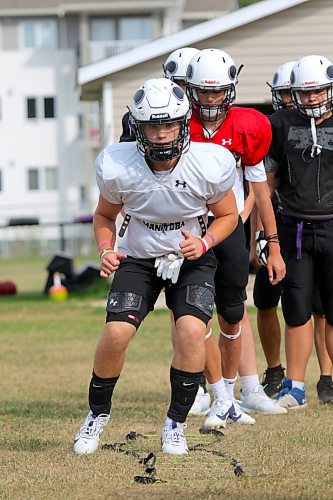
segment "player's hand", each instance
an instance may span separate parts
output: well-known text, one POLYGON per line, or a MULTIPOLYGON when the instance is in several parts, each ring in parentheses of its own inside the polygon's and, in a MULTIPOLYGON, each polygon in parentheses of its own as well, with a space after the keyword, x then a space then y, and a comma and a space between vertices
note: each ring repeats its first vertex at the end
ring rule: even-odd
POLYGON ((285 277, 286 271, 286 267, 279 250, 270 252, 268 258, 267 267, 270 284, 275 285, 281 281, 285 277))
POLYGON ((100 272, 100 276, 103 278, 107 278, 119 268, 121 260, 127 258, 127 255, 119 252, 109 252, 105 254, 101 260, 100 272))
POLYGON ((162 256, 155 259, 155 263, 156 273, 158 277, 162 277, 163 281, 164 280, 170 279, 173 284, 177 282, 179 275, 181 266, 184 260, 184 258, 181 252, 173 252, 175 253, 170 253, 162 256))
POLYGON ((188 260, 195 260, 202 256, 203 252, 203 247, 199 237, 193 235, 188 231, 183 229, 181 232, 184 237, 184 240, 180 242, 179 246, 184 257, 188 260))

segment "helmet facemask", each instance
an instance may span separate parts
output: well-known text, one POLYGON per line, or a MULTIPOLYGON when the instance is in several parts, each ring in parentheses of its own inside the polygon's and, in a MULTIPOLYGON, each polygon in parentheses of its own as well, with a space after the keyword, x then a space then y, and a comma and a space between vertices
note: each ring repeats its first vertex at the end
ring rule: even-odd
POLYGON ((293 107, 294 107, 294 105, 291 94, 290 88, 286 89, 277 89, 271 88, 272 96, 272 104, 273 108, 275 111, 283 109, 289 109, 293 107), (286 103, 283 99, 281 94, 281 90, 288 91, 290 92, 291 103, 286 103))
POLYGON ((319 103, 313 105, 309 104, 304 105, 302 102, 299 91, 302 90, 306 90, 311 91, 311 89, 300 89, 292 88, 292 95, 293 101, 299 113, 308 118, 312 118, 317 119, 321 118, 326 112, 332 111, 333 105, 332 97, 333 95, 333 84, 332 84, 315 87, 313 90, 327 89, 327 95, 326 99, 319 103))
POLYGON ((180 157, 183 154, 188 150, 190 142, 189 137, 189 116, 185 116, 180 119, 153 119, 148 122, 137 121, 130 113, 131 127, 135 134, 139 151, 146 159, 164 162, 180 157), (155 142, 148 139, 145 134, 144 127, 146 125, 158 124, 160 125, 169 123, 180 123, 180 127, 178 137, 170 142, 165 143, 155 142))
POLYGON ((211 122, 217 121, 220 117, 225 115, 230 107, 236 96, 235 86, 233 84, 226 86, 217 88, 205 87, 196 87, 192 85, 189 85, 187 90, 189 98, 192 103, 192 108, 194 113, 198 115, 202 121, 211 122), (200 104, 198 96, 197 89, 212 90, 225 90, 225 95, 223 100, 219 105, 200 104))

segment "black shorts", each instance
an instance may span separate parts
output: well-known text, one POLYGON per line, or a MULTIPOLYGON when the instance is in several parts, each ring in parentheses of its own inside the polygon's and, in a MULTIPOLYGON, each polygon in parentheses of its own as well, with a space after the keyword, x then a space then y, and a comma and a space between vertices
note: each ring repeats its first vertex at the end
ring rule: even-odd
POLYGON ((303 221, 303 227, 300 235, 300 229, 297 230, 297 221, 289 220, 278 214, 277 219, 282 256, 286 264, 286 276, 283 281, 281 302, 285 321, 290 326, 300 326, 310 319, 312 312, 323 312, 329 324, 333 325, 333 220, 325 221, 303 221), (322 304, 322 309, 316 304, 314 308, 314 290, 317 283, 322 304), (297 241, 301 243, 301 249, 297 249, 297 241))
POLYGON ((246 242, 243 223, 239 216, 238 225, 231 235, 219 244, 214 247, 214 252, 218 261, 218 265, 215 276, 216 299, 215 300, 218 313, 225 318, 225 311, 230 311, 231 308, 235 310, 243 308, 244 302, 247 298, 246 291, 246 287, 248 282, 249 268, 249 253, 246 247, 246 242))
POLYGON ((258 309, 263 310, 273 308, 278 306, 281 295, 282 288, 282 284, 281 282, 275 285, 272 285, 269 280, 268 275, 267 266, 261 266, 256 273, 253 291, 253 296, 254 304, 258 309))
POLYGON ((130 257, 121 261, 120 267, 115 273, 108 297, 106 322, 117 321, 122 321, 132 324, 137 328, 150 311, 154 310, 154 305, 162 289, 165 289, 166 304, 173 313, 175 321, 185 315, 193 316, 201 320, 207 325, 213 314, 215 289, 214 278, 217 263, 212 250, 208 252, 195 261, 184 260, 182 265, 177 283, 173 284, 168 280, 166 281, 156 275, 155 259, 138 259, 130 257))

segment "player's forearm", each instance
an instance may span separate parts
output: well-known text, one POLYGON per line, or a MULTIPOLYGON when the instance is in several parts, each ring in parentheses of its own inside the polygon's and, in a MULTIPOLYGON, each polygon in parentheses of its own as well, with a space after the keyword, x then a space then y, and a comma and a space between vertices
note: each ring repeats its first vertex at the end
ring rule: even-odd
POLYGON ((266 235, 269 236, 273 234, 277 234, 277 230, 275 217, 271 201, 269 188, 266 182, 261 182, 259 183, 253 183, 253 188, 255 197, 255 201, 260 219, 266 235))
POLYGON ((254 196, 253 190, 250 182, 250 191, 244 203, 244 210, 240 213, 243 223, 245 223, 251 213, 254 206, 255 201, 254 196))
POLYGON ((116 237, 116 226, 115 221, 97 212, 95 212, 93 220, 93 226, 95 238, 99 252, 100 253, 107 248, 114 248, 116 237))
POLYGON ((234 212, 217 218, 216 217, 209 227, 209 230, 207 234, 204 238, 207 242, 209 244, 209 248, 216 245, 226 239, 235 229, 237 225, 238 221, 238 217, 239 217, 237 212, 234 212), (208 235, 209 233, 214 237, 212 238, 208 235))

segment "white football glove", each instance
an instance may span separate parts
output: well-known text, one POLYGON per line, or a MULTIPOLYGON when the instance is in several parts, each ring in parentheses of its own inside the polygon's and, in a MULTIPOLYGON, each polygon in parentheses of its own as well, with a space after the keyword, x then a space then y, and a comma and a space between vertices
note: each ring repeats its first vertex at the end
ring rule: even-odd
POLYGON ((256 254, 260 263, 266 266, 267 266, 268 257, 269 253, 268 241, 266 240, 265 235, 263 231, 257 231, 255 235, 256 241, 256 254))
POLYGON ((184 260, 184 255, 180 252, 176 252, 174 253, 170 253, 162 256, 155 259, 155 263, 156 273, 158 277, 162 277, 163 281, 164 280, 170 279, 173 284, 177 282, 179 275, 181 266, 184 260))

